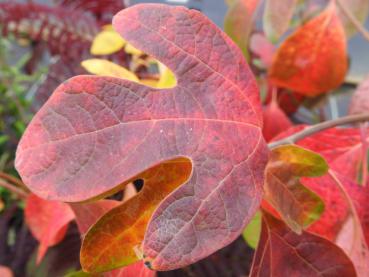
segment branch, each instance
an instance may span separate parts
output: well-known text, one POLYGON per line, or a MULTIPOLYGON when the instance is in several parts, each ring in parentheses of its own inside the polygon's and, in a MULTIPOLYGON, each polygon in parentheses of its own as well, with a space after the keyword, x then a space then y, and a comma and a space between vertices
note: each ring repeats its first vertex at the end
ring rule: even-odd
POLYGON ((26 199, 28 195, 29 194, 11 184, 1 179, 0 180, 0 187, 6 188, 7 189, 12 192, 18 196, 18 198, 25 199, 26 199))
POLYGON ((0 171, 0 178, 7 180, 7 181, 12 183, 22 188, 26 187, 25 186, 21 180, 11 175, 4 172, 0 171))
POLYGON ((337 4, 345 15, 351 22, 355 27, 362 35, 368 42, 369 40, 369 33, 361 23, 347 8, 341 1, 342 0, 336 0, 336 2, 337 4))
POLYGON ((355 123, 369 121, 369 113, 363 113, 365 114, 352 115, 320 123, 309 127, 286 138, 268 144, 269 148, 272 149, 279 146, 289 144, 293 144, 303 139, 321 131, 332 128, 336 126, 355 123))

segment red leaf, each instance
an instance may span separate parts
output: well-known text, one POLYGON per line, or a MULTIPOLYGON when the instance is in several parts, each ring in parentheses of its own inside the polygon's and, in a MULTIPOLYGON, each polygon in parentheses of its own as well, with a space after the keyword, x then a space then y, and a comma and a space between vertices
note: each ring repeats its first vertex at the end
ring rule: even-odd
POLYGON ((259 33, 256 33, 251 36, 250 41, 250 46, 249 44, 250 49, 253 53, 254 54, 259 57, 262 62, 263 62, 264 66, 268 68, 272 63, 274 53, 276 49, 276 47, 271 43, 270 43, 264 35, 259 33))
POLYGON ((0 264, 0 276, 3 277, 13 277, 13 273, 8 267, 2 266, 0 264))
POLYGON ((93 203, 81 204, 71 204, 71 207, 75 215, 78 227, 81 234, 85 234, 91 226, 97 222, 97 220, 114 207, 118 206, 121 202, 113 200, 101 200, 93 203))
POLYGON ((276 54, 271 68, 269 73, 270 79, 276 86, 284 87, 308 96, 315 96, 327 92, 340 86, 344 79, 348 67, 347 63, 346 40, 344 30, 337 14, 334 0, 322 13, 301 27, 286 40, 280 47, 276 54))
MULTIPOLYGON (((288 115, 295 113, 306 97, 302 95, 292 92, 291 92, 286 89, 278 89, 277 98, 279 106, 284 112, 288 115)), ((271 103, 274 89, 273 86, 268 90, 266 98, 265 103, 271 103)))
MULTIPOLYGON (((46 198, 73 202, 113 193, 119 184, 124 185, 144 171, 164 162, 182 157, 188 157, 192 164, 192 171, 188 179, 180 188, 169 194, 160 194, 160 187, 151 191, 150 198, 165 199, 155 210, 151 206, 145 217, 151 218, 146 229, 146 223, 141 223, 146 230, 143 250, 147 261, 155 269, 165 270, 184 266, 205 257, 228 244, 237 237, 259 207, 262 196, 263 172, 267 158, 267 148, 261 133, 262 117, 258 92, 254 78, 239 49, 218 28, 199 12, 181 7, 149 4, 134 6, 119 13, 113 20, 114 27, 132 44, 167 65, 177 76, 177 85, 174 89, 159 90, 116 78, 81 76, 72 79, 59 87, 35 117, 25 133, 17 152, 16 166, 28 187, 46 198)), ((131 201, 140 199, 141 192, 131 201)), ((156 176, 158 183, 161 176, 156 176)))
MULTIPOLYGON (((354 201, 359 203, 358 210, 364 228, 369 231, 369 224, 367 208, 369 193, 368 189, 360 186, 356 184, 358 179, 360 164, 362 161, 361 149, 362 151, 362 142, 359 128, 333 128, 318 133, 299 141, 298 145, 319 153, 326 159, 331 168, 340 173, 340 178, 343 184, 354 201)), ((326 208, 320 219, 311 226, 309 230, 313 232, 321 235, 333 241, 346 221, 349 214, 349 208, 342 194, 335 183, 329 175, 317 178, 304 178, 302 183, 317 193, 324 201, 326 208)), ((278 137, 274 140, 288 136, 307 127, 305 126, 295 126, 278 137)), ((368 240, 369 236, 364 232, 368 240)))
POLYGON ((115 270, 112 271, 104 274, 104 277, 154 277, 156 276, 156 272, 149 269, 145 266, 143 261, 140 261, 136 263, 124 268, 115 270))
POLYGON ((270 215, 264 213, 261 237, 259 243, 254 259, 250 276, 271 276, 275 277, 284 276, 343 276, 347 277, 356 275, 354 267, 351 261, 341 249, 329 241, 309 233, 303 231, 302 235, 298 235, 291 231, 283 222, 276 219, 270 215))
POLYGON ((283 132, 288 129, 292 126, 292 124, 288 117, 285 114, 280 108, 276 100, 272 100, 266 107, 263 112, 263 120, 264 124, 263 129, 263 134, 266 141, 269 141, 274 137, 280 133, 283 132))
POLYGON ((56 201, 50 201, 44 200, 33 194, 32 194, 27 197, 25 212, 25 219, 30 229, 32 234, 39 242, 39 246, 37 258, 37 264, 41 261, 48 248, 57 244, 64 238, 69 222, 74 219, 74 214, 68 205, 64 203, 56 201))

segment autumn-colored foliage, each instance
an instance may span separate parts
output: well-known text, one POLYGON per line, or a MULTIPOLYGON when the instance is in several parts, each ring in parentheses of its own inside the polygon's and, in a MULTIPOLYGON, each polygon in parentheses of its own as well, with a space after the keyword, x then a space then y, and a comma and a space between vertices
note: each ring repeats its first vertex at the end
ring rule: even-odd
MULTIPOLYGON (((322 106, 344 82, 349 68, 347 46, 348 38, 357 30, 366 35, 361 24, 368 12, 369 6, 360 0, 352 1, 350 7, 341 0, 331 0, 324 4, 293 0, 227 0, 228 10, 224 22, 224 32, 199 11, 182 7, 159 4, 139 4, 123 9, 114 16, 111 25, 103 25, 108 15, 125 6, 111 4, 110 8, 87 1, 58 1, 60 6, 83 7, 95 18, 100 30, 82 51, 88 53, 78 63, 86 74, 72 77, 60 84, 30 121, 18 144, 14 165, 21 179, 0 170, 0 185, 16 196, 15 201, 25 201, 24 216, 27 227, 38 244, 34 268, 40 267, 50 259, 48 255, 67 240, 71 229, 78 233, 79 260, 77 266, 65 273, 67 277, 90 276, 118 277, 127 276, 155 277, 158 271, 168 271, 192 265, 230 244, 242 234, 245 243, 255 250, 249 264, 249 276, 369 276, 369 208, 368 145, 369 97, 368 78, 357 86, 345 117, 329 121, 322 106), (301 110, 314 110, 310 121, 301 125, 301 110)), ((0 275, 13 276, 13 269, 6 263, 0 267, 0 275)), ((0 211, 9 209, 0 197, 0 211)))

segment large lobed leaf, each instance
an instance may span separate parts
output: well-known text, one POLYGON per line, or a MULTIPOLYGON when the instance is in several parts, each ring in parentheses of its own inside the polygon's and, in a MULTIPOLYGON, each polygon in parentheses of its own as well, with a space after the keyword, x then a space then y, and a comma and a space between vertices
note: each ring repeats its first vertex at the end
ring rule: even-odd
POLYGON ((259 207, 262 196, 263 172, 267 158, 267 148, 261 133, 262 117, 257 87, 251 72, 238 48, 218 28, 199 12, 183 8, 152 4, 134 6, 119 13, 114 19, 113 26, 128 41, 165 64, 176 74, 177 86, 171 89, 159 90, 116 78, 89 76, 80 76, 69 80, 58 88, 47 103, 35 117, 23 136, 17 152, 16 166, 24 181, 31 190, 44 198, 74 202, 103 197, 116 191, 132 180, 142 178, 145 183, 144 189, 136 196, 120 207, 114 209, 100 220, 90 231, 84 240, 81 257, 83 269, 89 271, 104 271, 134 262, 138 259, 132 252, 143 251, 146 263, 154 269, 167 270, 180 267, 194 262, 225 246, 237 237, 259 207), (161 171, 167 166, 173 170, 161 171), (129 240, 121 240, 128 235, 129 240))
POLYGON ((337 9, 334 2, 331 2, 327 8, 320 14, 299 28, 283 42, 276 54, 272 65, 269 72, 270 80, 277 86, 288 88, 301 94, 309 96, 315 96, 336 88, 343 82, 348 66, 345 33, 341 21, 337 14, 337 9))

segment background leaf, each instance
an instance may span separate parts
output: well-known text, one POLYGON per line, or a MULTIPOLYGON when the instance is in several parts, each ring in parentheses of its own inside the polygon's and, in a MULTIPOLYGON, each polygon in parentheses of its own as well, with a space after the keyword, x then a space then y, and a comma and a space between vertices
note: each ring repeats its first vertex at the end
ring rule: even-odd
POLYGON ((269 72, 269 76, 274 85, 290 89, 306 96, 315 96, 336 88, 343 82, 347 71, 347 66, 346 39, 343 27, 338 16, 334 2, 331 2, 327 8, 320 14, 298 29, 284 41, 277 51, 272 65, 269 72))
POLYGON ((41 261, 48 248, 57 244, 64 238, 69 222, 74 219, 74 214, 68 205, 64 203, 56 201, 50 201, 42 199, 35 195, 32 194, 28 196, 25 209, 25 219, 33 235, 39 242, 39 246, 37 258, 37 264, 41 261))
POLYGON ((225 16, 224 23, 224 29, 227 34, 239 47, 242 51, 245 57, 249 59, 248 47, 249 37, 251 33, 254 22, 253 20, 255 11, 258 5, 259 0, 237 0, 232 3, 229 8, 225 16))
POLYGON ((277 1, 273 0, 266 0, 263 18, 263 28, 266 35, 269 40, 273 42, 277 42, 282 35, 286 32, 288 28, 298 1, 299 0, 281 0, 277 1))

